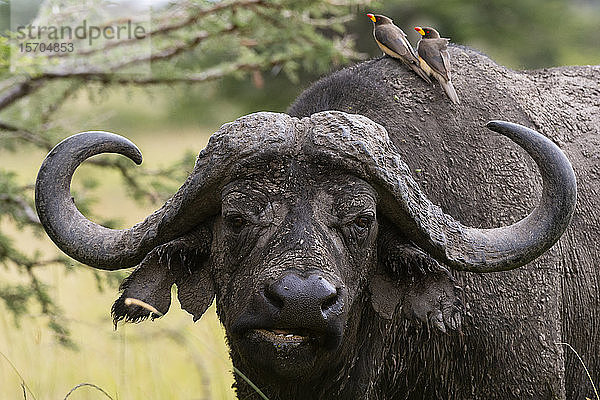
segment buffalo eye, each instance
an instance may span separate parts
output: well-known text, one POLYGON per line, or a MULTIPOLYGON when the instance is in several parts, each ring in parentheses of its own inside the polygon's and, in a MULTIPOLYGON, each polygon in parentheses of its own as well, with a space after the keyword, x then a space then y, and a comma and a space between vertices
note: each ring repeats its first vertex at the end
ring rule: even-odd
POLYGON ((367 216, 359 216, 355 218, 353 222, 356 227, 361 230, 367 229, 371 223, 371 219, 367 216))
POLYGON ((226 218, 227 223, 232 230, 238 232, 245 226, 247 221, 246 220, 243 216, 239 215, 231 215, 226 218))

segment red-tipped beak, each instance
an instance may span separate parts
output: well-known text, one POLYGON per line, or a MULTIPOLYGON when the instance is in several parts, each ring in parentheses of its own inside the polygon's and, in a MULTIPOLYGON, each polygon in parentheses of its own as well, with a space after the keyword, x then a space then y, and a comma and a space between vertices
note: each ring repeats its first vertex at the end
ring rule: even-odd
POLYGON ((425 35, 425 31, 420 27, 418 26, 413 28, 420 34, 424 36, 425 35))
POLYGON ((366 15, 368 16, 366 17, 368 17, 374 22, 376 22, 376 19, 374 15, 370 13, 366 15))

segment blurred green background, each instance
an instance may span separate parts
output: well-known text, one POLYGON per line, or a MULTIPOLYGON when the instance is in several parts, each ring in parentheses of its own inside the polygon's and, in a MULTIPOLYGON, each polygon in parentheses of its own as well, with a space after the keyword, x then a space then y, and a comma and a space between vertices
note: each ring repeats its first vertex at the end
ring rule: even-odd
MULTIPOLYGON (((116 399, 216 399, 233 398, 231 364, 228 358, 223 333, 213 308, 195 325, 175 300, 167 317, 137 325, 123 325, 114 333, 108 312, 117 292, 115 284, 124 274, 97 272, 72 262, 73 269, 57 265, 37 267, 36 273, 59 309, 60 321, 69 327, 69 346, 60 343, 60 329, 53 329, 41 305, 28 305, 27 297, 20 297, 32 282, 27 269, 17 269, 12 261, 3 260, 0 266, 0 291, 5 288, 0 308, 0 399, 24 398, 21 385, 24 381, 38 399, 61 399, 78 383, 89 382, 100 386, 116 399), (23 298, 20 318, 10 308, 19 306, 23 298)), ((234 75, 208 83, 147 86, 81 84, 56 113, 57 123, 43 129, 53 130, 54 137, 64 137, 80 131, 97 129, 115 132, 131 138, 144 153, 146 168, 159 170, 181 160, 181 171, 166 188, 173 192, 193 166, 193 155, 204 147, 210 135, 223 124, 245 114, 257 111, 284 111, 298 94, 320 76, 355 61, 322 58, 305 66, 300 62, 290 74, 290 65, 268 67, 246 74, 234 75)), ((419 40, 414 25, 432 25, 455 43, 475 47, 500 63, 514 69, 533 69, 565 65, 600 64, 600 1, 582 0, 485 0, 476 2, 468 0, 365 2, 345 6, 345 13, 355 16, 345 26, 345 33, 355 38, 356 50, 369 58, 381 55, 371 36, 372 24, 365 14, 371 12, 388 15, 406 32, 413 43, 419 40)), ((75 182, 83 193, 88 189, 95 194, 89 204, 89 214, 111 220, 119 228, 139 221, 156 208, 156 204, 135 201, 118 171, 82 166, 76 174, 75 182)), ((26 187, 32 183, 46 151, 32 144, 15 143, 7 139, 0 143, 0 171, 12 171, 14 183, 26 187)), ((54 246, 35 229, 24 227, 0 214, 0 234, 25 253, 59 254, 54 246)), ((18 110, 9 109, 0 114, 3 120, 22 121, 27 127, 44 105, 36 97, 22 100, 18 110)), ((206 51, 183 54, 175 67, 180 70, 193 69, 219 52, 206 51)), ((0 32, 10 27, 10 2, 0 0, 0 32)), ((98 399, 104 396, 93 388, 84 387, 72 394, 72 399, 98 399)), ((21 0, 26 13, 18 18, 32 19, 38 11, 39 2, 21 0)), ((324 37, 333 36, 333 30, 326 26, 319 28, 324 37)), ((5 70, 0 76, 5 81, 14 77, 5 70)), ((274 37, 272 46, 285 39, 274 37)), ((220 2, 198 2, 212 6, 220 2)))

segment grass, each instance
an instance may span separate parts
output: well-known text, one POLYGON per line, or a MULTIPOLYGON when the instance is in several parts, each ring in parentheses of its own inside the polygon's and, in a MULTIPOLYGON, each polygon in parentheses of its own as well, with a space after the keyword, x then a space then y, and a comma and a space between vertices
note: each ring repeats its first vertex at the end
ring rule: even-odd
MULTIPOLYGON (((587 367, 583 360, 579 354, 569 343, 560 342, 558 343, 554 343, 557 345, 564 346, 568 348, 575 354, 579 361, 582 365, 585 371, 594 391, 595 397, 596 400, 600 400, 600 396, 597 389, 595 384, 587 367)), ((586 397, 586 400, 592 400, 590 399, 586 397)))
MULTIPOLYGON (((81 289, 88 289, 88 297, 77 310, 66 312, 71 316, 81 313, 85 314, 85 319, 71 320, 72 337, 81 350, 75 351, 63 348, 57 345, 43 323, 34 317, 24 321, 18 330, 2 321, 2 334, 0 338, 0 346, 19 374, 3 360, 0 370, 0 386, 2 390, 2 398, 23 399, 21 384, 25 383, 34 399, 61 399, 75 386, 84 382, 93 383, 117 399, 233 399, 231 365, 228 358, 221 328, 212 308, 197 324, 193 324, 190 317, 174 309, 163 320, 137 325, 123 325, 115 333, 107 314, 111 296, 107 294, 94 295, 93 280, 85 279, 81 289)), ((79 390, 75 399, 99 399, 98 392, 79 390)))
POLYGON ((19 378, 21 382, 21 387, 23 391, 23 394, 24 398, 27 398, 27 392, 29 392, 33 398, 33 400, 37 400, 35 395, 27 385, 25 381, 22 376, 18 370, 6 355, 1 352, 0 351, 0 356, 7 362, 15 373, 19 378))
MULTIPOLYGON (((4 357, 0 357, 0 398, 45 400, 66 398, 80 400, 106 398, 133 400, 140 399, 233 399, 233 367, 229 359, 223 330, 220 325, 213 305, 195 325, 191 316, 182 310, 174 296, 168 315, 151 322, 147 321, 137 325, 121 324, 115 333, 110 316, 110 308, 117 295, 117 289, 109 288, 102 292, 97 290, 97 282, 91 269, 83 267, 68 273, 61 267, 49 266, 40 274, 52 288, 52 294, 64 312, 71 331, 72 338, 79 350, 70 350, 59 345, 46 325, 46 321, 34 311, 17 325, 0 303, 0 351, 4 357), (104 396, 93 387, 102 389, 104 396)), ((132 138, 143 152, 146 165, 152 168, 179 158, 186 149, 192 148, 197 152, 205 146, 208 135, 196 128, 179 128, 175 132, 157 129, 150 135, 143 135, 139 132, 119 132, 132 138)), ((126 226, 142 220, 155 207, 141 207, 127 198, 117 173, 86 167, 75 177, 102 173, 102 184, 100 188, 104 195, 94 211, 98 215, 121 218, 126 226)), ((3 169, 18 169, 22 182, 31 182, 45 154, 32 151, 25 154, 0 154, 3 169)), ((36 247, 49 252, 56 251, 54 245, 45 238, 39 239, 29 232, 16 234, 18 247, 33 251, 36 247)), ((8 269, 0 269, 0 282, 25 282, 25 278, 8 269)), ((14 227, 5 221, 0 226, 0 231, 15 235, 14 227)), ((84 124, 72 133, 89 128, 84 124)))

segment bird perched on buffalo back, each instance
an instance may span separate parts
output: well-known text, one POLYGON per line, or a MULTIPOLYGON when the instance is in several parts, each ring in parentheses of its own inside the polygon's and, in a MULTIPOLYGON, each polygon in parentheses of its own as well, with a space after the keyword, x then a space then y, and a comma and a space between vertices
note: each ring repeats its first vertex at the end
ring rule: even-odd
POLYGON ((447 49, 447 45, 450 39, 446 38, 441 38, 438 32, 434 29, 430 27, 415 27, 415 30, 421 34, 422 38, 417 44, 417 52, 421 68, 430 76, 433 76, 440 84, 448 96, 455 105, 460 103, 457 93, 451 81, 450 64, 450 57, 447 49))
POLYGON ((424 80, 429 83, 432 83, 426 73, 421 69, 417 54, 412 46, 409 42, 405 33, 398 26, 394 25, 392 20, 386 16, 380 15, 366 14, 373 22, 373 34, 377 44, 383 52, 393 58, 398 59, 408 66, 424 80))

